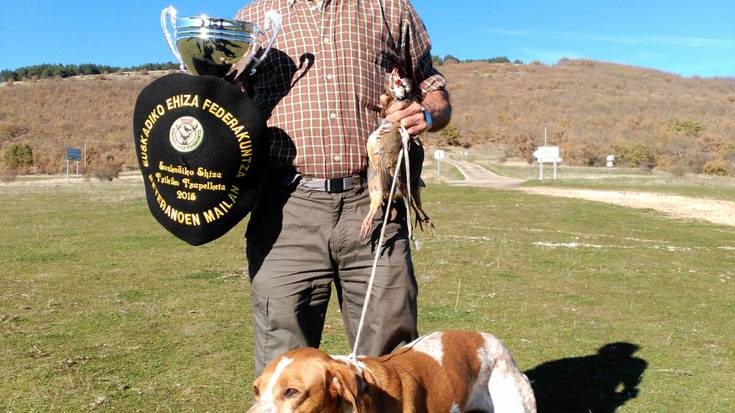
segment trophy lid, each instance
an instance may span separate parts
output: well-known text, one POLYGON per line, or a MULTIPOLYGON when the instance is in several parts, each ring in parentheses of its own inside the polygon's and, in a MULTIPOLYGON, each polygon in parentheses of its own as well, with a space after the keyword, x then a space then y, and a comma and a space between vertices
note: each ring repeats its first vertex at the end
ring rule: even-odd
POLYGON ((199 76, 177 73, 156 79, 140 93, 136 103, 134 117, 134 137, 137 156, 143 176, 148 206, 155 219, 172 234, 192 245, 200 245, 211 241, 225 234, 249 213, 253 206, 266 154, 268 130, 264 118, 250 98, 229 82, 214 76, 199 76))

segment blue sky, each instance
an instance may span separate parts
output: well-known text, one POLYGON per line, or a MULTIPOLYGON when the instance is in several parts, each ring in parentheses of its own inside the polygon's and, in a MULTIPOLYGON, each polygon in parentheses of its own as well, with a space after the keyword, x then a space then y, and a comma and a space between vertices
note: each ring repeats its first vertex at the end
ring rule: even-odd
MULTIPOLYGON (((529 62, 535 60, 550 64, 561 58, 587 58, 653 68, 688 76, 735 76, 735 0, 616 0, 519 0, 515 1, 477 0, 412 0, 422 16, 433 40, 433 54, 444 56, 450 54, 461 59, 471 59, 504 56, 529 62)), ((173 60, 163 40, 158 21, 160 10, 171 3, 184 15, 195 15, 204 12, 211 16, 230 17, 247 1, 138 0, 111 2, 25 0, 9 2, 3 6, 3 22, 0 26, 0 69, 12 69, 22 66, 46 63, 94 63, 118 66, 126 66, 173 60)))

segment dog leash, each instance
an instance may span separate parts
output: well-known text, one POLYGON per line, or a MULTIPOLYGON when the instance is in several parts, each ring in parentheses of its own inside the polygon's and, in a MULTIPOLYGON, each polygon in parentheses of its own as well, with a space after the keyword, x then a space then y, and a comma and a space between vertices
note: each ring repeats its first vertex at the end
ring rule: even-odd
POLYGON ((399 153, 396 165, 396 169, 389 194, 389 198, 380 233, 369 280, 365 298, 352 352, 346 357, 354 362, 357 362, 357 352, 363 328, 373 286, 376 274, 378 261, 380 256, 384 239, 389 216, 389 210, 395 194, 398 177, 402 160, 406 169, 406 176, 408 184, 408 195, 404 194, 404 200, 408 200, 406 205, 408 215, 409 239, 412 239, 410 216, 410 168, 408 158, 408 143, 409 135, 407 130, 402 125, 400 131, 403 148, 399 153))

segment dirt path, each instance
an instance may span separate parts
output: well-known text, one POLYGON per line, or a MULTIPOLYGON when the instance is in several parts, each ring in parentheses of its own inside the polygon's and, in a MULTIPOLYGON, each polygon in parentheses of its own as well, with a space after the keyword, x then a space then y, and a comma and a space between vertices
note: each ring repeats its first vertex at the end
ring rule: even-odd
POLYGON ((449 160, 466 178, 462 181, 449 181, 449 185, 487 187, 505 189, 515 189, 531 194, 583 199, 607 203, 634 208, 654 209, 676 218, 699 219, 718 224, 735 226, 735 202, 648 192, 603 190, 590 190, 544 187, 518 187, 524 180, 503 177, 495 174, 477 165, 465 161, 449 160))
POLYGON ((448 184, 456 186, 471 186, 488 187, 504 189, 516 188, 525 181, 521 179, 510 178, 495 174, 483 167, 471 162, 454 159, 447 157, 445 160, 457 168, 465 178, 464 180, 453 180, 447 181, 448 184))
POLYGON ((626 191, 598 190, 589 190, 541 187, 518 188, 526 193, 583 199, 609 203, 634 208, 641 208, 652 209, 663 212, 668 215, 677 218, 700 219, 714 223, 735 226, 735 202, 657 193, 626 191))

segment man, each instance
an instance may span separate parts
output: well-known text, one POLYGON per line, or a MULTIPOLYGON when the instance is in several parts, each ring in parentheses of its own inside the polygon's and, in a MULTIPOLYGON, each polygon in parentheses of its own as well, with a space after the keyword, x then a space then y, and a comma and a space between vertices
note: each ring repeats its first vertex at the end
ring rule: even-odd
MULTIPOLYGON (((256 347, 256 375, 273 358, 290 349, 304 346, 319 347, 332 282, 336 287, 349 342, 353 346, 372 264, 375 240, 360 239, 360 225, 370 206, 365 178, 367 162, 366 143, 368 135, 379 126, 380 98, 387 73, 397 68, 411 79, 417 99, 395 103, 386 111, 388 120, 401 123, 413 136, 448 124, 451 112, 443 76, 432 67, 429 39, 423 24, 408 0, 259 0, 242 9, 236 18, 262 25, 267 11, 275 10, 282 15, 283 28, 271 52, 250 82, 256 103, 263 111, 271 131, 270 170, 262 187, 246 233, 256 347)), ((417 337, 416 312, 417 290, 408 242, 405 210, 401 210, 386 228, 386 246, 381 256, 358 354, 382 355, 417 337)), ((383 217, 378 214, 374 227, 379 229, 383 217)))

